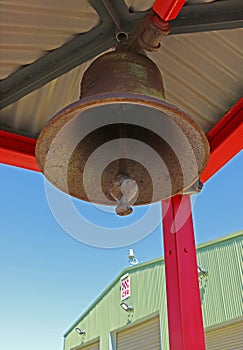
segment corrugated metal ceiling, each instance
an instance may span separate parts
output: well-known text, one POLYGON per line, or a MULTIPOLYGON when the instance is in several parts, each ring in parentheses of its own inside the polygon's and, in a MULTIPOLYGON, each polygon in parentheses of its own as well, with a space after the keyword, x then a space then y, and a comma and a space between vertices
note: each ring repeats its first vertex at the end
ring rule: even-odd
MULTIPOLYGON (((169 102, 177 105, 194 118, 203 128, 206 132, 235 104, 242 94, 243 78, 242 58, 243 54, 242 29, 230 29, 230 30, 173 35, 164 38, 161 49, 150 56, 160 68, 164 79, 166 97, 169 102)), ((22 0, 17 2, 13 0, 2 1, 1 21, 2 25, 1 40, 1 49, 2 53, 0 61, 2 68, 2 78, 22 66, 35 60, 47 51, 52 50, 61 45, 75 34, 87 31, 99 22, 99 18, 94 9, 84 0, 61 0, 57 4, 56 0, 46 0, 40 1, 22 0)), ((54 80, 2 110, 1 119, 1 125, 5 129, 35 137, 39 134, 45 124, 55 113, 66 105, 78 99, 80 80, 84 71, 88 66, 90 62, 86 63, 54 80)), ((144 10, 145 1, 127 1, 127 6, 134 6, 139 4, 139 9, 144 10)))
POLYGON ((243 79, 243 68, 242 61, 243 53, 242 28, 222 31, 175 35, 164 38, 162 48, 155 54, 151 56, 163 73, 165 86, 166 98, 169 102, 176 104, 190 115, 207 131, 229 110, 242 95, 243 79))
POLYGON ((47 121, 59 110, 73 101, 79 99, 80 79, 88 63, 74 69, 70 72, 52 81, 41 88, 34 91, 18 101, 10 105, 6 108, 2 110, 1 121, 1 125, 8 129, 13 129, 18 131, 22 134, 33 137, 37 137, 38 133, 40 132, 47 121))
POLYGON ((72 36, 79 33, 86 32, 97 24, 100 19, 94 9, 89 5, 87 0, 59 0, 58 2, 55 0, 24 0, 20 1, 12 0, 7 1, 1 1, 1 13, 0 18, 1 22, 0 39, 0 78, 3 79, 23 65, 29 64, 47 52, 60 46, 65 42, 71 39, 72 36))
POLYGON ((143 11, 148 9, 152 7, 154 3, 154 0, 127 0, 125 1, 127 5, 127 6, 135 11, 143 11))

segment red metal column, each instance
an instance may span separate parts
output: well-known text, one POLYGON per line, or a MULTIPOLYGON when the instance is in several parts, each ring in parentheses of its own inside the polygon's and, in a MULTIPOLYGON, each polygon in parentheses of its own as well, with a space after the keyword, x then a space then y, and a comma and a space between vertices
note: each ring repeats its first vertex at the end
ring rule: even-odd
POLYGON ((196 255, 193 225, 191 210, 190 195, 179 195, 162 202, 163 218, 164 251, 167 295, 167 303, 169 332, 170 350, 205 350, 204 331, 202 317, 196 255))

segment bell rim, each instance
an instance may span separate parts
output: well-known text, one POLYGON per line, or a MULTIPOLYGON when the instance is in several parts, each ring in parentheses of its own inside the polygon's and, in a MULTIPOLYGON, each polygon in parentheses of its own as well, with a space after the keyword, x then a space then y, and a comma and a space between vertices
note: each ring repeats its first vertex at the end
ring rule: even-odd
MULTIPOLYGON (((144 95, 129 93, 107 93, 103 94, 90 96, 74 102, 65 107, 54 115, 42 130, 37 140, 35 153, 37 163, 41 171, 45 176, 47 180, 56 186, 52 179, 48 178, 44 171, 45 164, 40 164, 38 157, 40 148, 46 136, 47 131, 50 127, 54 126, 57 120, 61 117, 66 117, 68 120, 68 116, 75 112, 80 110, 80 113, 91 108, 118 103, 129 103, 154 108, 165 114, 168 119, 170 117, 166 115, 166 111, 171 111, 176 112, 177 116, 181 116, 184 120, 194 127, 201 137, 204 146, 205 154, 203 165, 195 178, 179 192, 177 193, 162 199, 161 200, 169 199, 175 195, 180 194, 188 189, 199 180, 201 175, 206 168, 210 155, 210 149, 208 140, 204 132, 198 124, 185 112, 176 106, 167 102, 167 101, 144 95)), ((81 200, 85 200, 69 192, 62 190, 60 190, 73 197, 81 200)), ((159 202, 160 201, 150 201, 152 202, 140 203, 138 204, 134 203, 134 206, 146 205, 147 204, 159 202)), ((113 206, 96 201, 95 204, 102 205, 113 206)), ((77 117, 77 115, 73 115, 70 120, 77 117)), ((116 205, 114 201, 114 206, 116 205)))
MULTIPOLYGON (((142 105, 147 107, 151 107, 161 111, 162 113, 166 113, 163 109, 175 112, 183 118, 187 122, 193 126, 202 138, 206 153, 204 165, 202 166, 203 170, 199 173, 199 177, 204 170, 208 162, 210 155, 210 148, 208 140, 202 128, 198 125, 196 121, 180 108, 164 100, 159 99, 145 95, 130 93, 106 93, 84 98, 76 101, 68 105, 59 111, 49 120, 40 133, 37 140, 35 154, 38 158, 38 148, 45 133, 51 126, 55 124, 55 123, 58 118, 67 116, 72 113, 81 108, 81 112, 87 110, 92 107, 97 107, 105 105, 120 103, 128 103, 142 105)), ((77 117, 73 116, 70 120, 77 117)))

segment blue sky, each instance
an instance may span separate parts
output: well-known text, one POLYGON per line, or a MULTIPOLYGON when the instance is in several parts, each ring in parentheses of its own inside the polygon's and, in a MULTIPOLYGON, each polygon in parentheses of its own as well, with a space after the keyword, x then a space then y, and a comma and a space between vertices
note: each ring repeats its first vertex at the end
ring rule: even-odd
MULTIPOLYGON (((89 246, 74 239, 62 229, 56 221, 48 204, 44 179, 41 174, 0 164, 0 186, 1 192, 0 210, 1 216, 0 267, 0 297, 1 305, 0 320, 1 326, 0 330, 1 346, 4 350, 60 350, 63 345, 63 333, 82 313, 117 275, 127 266, 127 249, 133 247, 140 262, 145 261, 161 256, 163 247, 160 220, 160 205, 156 204, 152 212, 148 214, 149 207, 136 209, 134 215, 129 218, 119 218, 110 212, 105 212, 89 204, 74 200, 72 202, 77 211, 88 221, 87 225, 75 227, 83 239, 89 238, 89 225, 98 226, 114 235, 123 235, 116 228, 126 226, 131 229, 131 241, 138 230, 137 240, 142 231, 138 226, 130 226, 145 217, 145 224, 156 223, 154 231, 139 242, 118 248, 108 249, 89 246)), ((243 152, 241 152, 219 172, 206 183, 201 193, 194 199, 193 212, 196 242, 201 243, 243 229, 243 152)))

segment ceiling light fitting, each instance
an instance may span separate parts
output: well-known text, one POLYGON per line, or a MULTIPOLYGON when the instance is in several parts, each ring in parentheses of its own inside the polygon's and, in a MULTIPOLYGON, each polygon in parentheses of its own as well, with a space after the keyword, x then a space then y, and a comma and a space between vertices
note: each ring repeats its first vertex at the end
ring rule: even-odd
POLYGON ((168 23, 162 21, 152 12, 126 40, 119 43, 116 50, 99 56, 85 72, 82 79, 80 100, 68 106, 56 114, 44 128, 38 138, 36 149, 36 158, 40 169, 48 180, 62 191, 82 200, 105 205, 117 205, 116 212, 120 216, 132 213, 131 205, 141 205, 156 202, 184 192, 196 183, 207 164, 209 157, 209 146, 206 136, 199 126, 184 112, 165 101, 164 88, 161 74, 158 68, 150 59, 140 52, 143 49, 151 50, 158 49, 161 38, 169 32, 168 23))

